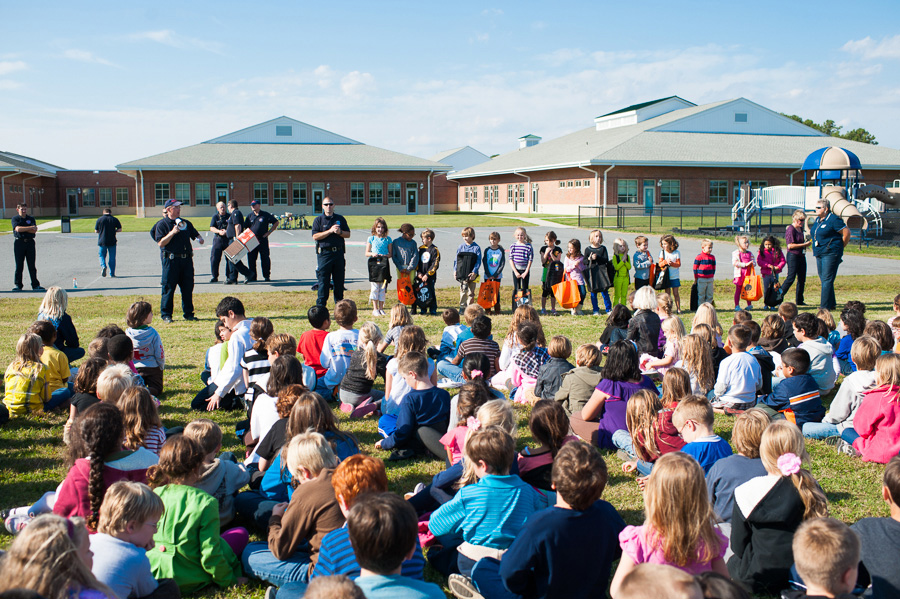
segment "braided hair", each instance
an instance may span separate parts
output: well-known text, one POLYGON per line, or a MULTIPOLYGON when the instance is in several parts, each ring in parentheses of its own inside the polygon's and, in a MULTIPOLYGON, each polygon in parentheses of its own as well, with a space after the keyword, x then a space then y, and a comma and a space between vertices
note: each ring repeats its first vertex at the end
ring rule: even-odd
POLYGON ((101 506, 106 490, 103 475, 105 460, 109 455, 121 450, 124 436, 124 420, 121 412, 116 406, 102 402, 93 405, 86 409, 80 419, 78 430, 80 434, 82 445, 90 463, 88 494, 91 513, 86 520, 90 529, 96 530, 101 506))

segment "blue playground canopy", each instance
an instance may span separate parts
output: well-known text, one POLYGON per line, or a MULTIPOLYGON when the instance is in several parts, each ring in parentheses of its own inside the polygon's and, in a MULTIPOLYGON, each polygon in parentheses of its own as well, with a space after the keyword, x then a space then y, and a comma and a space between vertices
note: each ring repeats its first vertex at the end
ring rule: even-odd
POLYGON ((825 147, 817 150, 808 155, 804 161, 801 170, 804 171, 817 171, 822 169, 823 158, 825 158, 825 170, 841 170, 852 169, 861 170, 861 164, 857 156, 848 150, 838 147, 825 147))

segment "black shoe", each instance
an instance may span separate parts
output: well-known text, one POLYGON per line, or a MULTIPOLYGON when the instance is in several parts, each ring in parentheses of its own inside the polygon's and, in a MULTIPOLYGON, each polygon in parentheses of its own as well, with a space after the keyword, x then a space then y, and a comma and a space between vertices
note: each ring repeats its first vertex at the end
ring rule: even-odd
POLYGON ((38 286, 32 287, 32 291, 41 291, 41 292, 45 291, 45 288, 39 285, 38 286))
POLYGON ((266 282, 270 282, 270 277, 264 277, 264 281, 266 282))
POLYGON ((173 321, 171 316, 162 316, 161 319, 163 322, 168 323, 172 323, 173 321))
POLYGON ((199 321, 199 320, 196 316, 192 315, 190 316, 184 316, 184 320, 189 321, 199 321))
POLYGON ((416 452, 411 449, 398 449, 391 453, 388 459, 390 461, 400 461, 414 458, 416 456, 416 452))
POLYGON ((226 280, 224 284, 227 285, 233 285, 237 284, 237 281, 235 280, 226 280))
POLYGON ((218 277, 212 277, 209 282, 210 283, 217 283, 218 281, 218 277))
POLYGON ((802 301, 800 301, 795 304, 798 306, 805 306, 809 305, 802 301))
POLYGON ((252 279, 248 278, 243 281, 243 284, 248 284, 256 282, 256 279, 252 279))
POLYGON ((18 292, 23 291, 23 287, 22 287, 17 286, 12 289, 13 292, 18 292))
POLYGON ((107 268, 105 267, 103 267, 101 272, 101 276, 104 277, 108 276, 107 275, 107 268))

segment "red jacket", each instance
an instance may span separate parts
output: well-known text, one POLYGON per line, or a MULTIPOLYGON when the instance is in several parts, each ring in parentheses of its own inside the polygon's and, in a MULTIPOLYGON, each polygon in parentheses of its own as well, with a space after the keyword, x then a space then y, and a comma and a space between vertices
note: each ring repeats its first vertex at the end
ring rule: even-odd
MULTIPOLYGON (((58 492, 53 510, 55 514, 65 517, 78 516, 86 518, 91 515, 89 492, 90 461, 83 458, 77 460, 69 471, 58 492)), ((158 463, 158 457, 147 449, 139 448, 138 450, 121 452, 113 455, 111 460, 104 463, 103 474, 104 489, 116 482, 124 480, 143 483, 147 482, 147 468, 158 463)))
POLYGON ((769 275, 773 274, 773 271, 779 272, 784 268, 786 261, 783 253, 779 250, 773 250, 769 251, 764 250, 758 253, 757 261, 760 271, 760 275, 769 275))
POLYGON ((853 427, 860 436, 852 445, 861 453, 864 461, 876 462, 885 464, 900 452, 900 400, 898 400, 899 387, 880 386, 863 394, 863 400, 854 417, 853 427))

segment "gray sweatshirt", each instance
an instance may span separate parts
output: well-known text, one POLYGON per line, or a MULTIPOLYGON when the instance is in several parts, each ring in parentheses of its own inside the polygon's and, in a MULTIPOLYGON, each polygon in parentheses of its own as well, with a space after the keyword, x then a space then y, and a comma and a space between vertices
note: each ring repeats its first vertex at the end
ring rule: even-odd
POLYGON ((418 263, 418 244, 413 240, 407 240, 402 237, 392 240, 392 259, 395 266, 400 270, 414 271, 418 263))
POLYGON ((234 498, 238 491, 250 481, 250 475, 243 465, 226 460, 221 460, 217 458, 212 463, 203 465, 201 469, 200 477, 194 487, 207 492, 219 502, 220 525, 225 525, 233 519, 235 513, 234 498))

